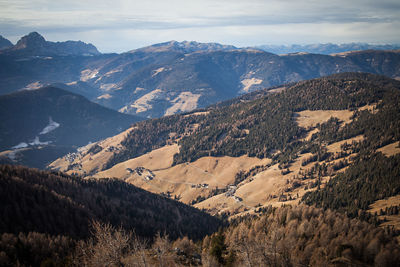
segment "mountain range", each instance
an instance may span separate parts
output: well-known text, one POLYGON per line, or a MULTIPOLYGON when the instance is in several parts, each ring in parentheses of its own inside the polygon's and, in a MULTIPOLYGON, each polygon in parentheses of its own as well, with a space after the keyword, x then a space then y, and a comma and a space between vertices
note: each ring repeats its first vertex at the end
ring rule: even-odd
POLYGON ((271 53, 277 54, 300 53, 304 53, 323 54, 327 55, 348 52, 352 51, 371 50, 400 50, 400 45, 377 45, 365 43, 350 43, 338 44, 326 43, 324 44, 314 44, 300 45, 296 44, 290 45, 263 45, 255 47, 271 53))
MULTIPOLYGON (((203 109, 139 122, 123 133, 89 145, 79 151, 60 158, 49 165, 52 170, 99 180, 114 177, 141 188, 182 202, 223 218, 230 218, 229 226, 204 239, 200 249, 205 250, 223 264, 235 262, 234 266, 243 266, 281 262, 312 266, 351 265, 398 266, 399 249, 397 240, 400 227, 398 221, 400 210, 400 146, 400 81, 379 75, 364 73, 342 73, 284 85, 251 93, 203 109), (110 144, 121 149, 109 151, 110 144), (323 248, 319 253, 317 247, 323 248)), ((204 262, 208 259, 206 253, 201 255, 204 262)))
MULTIPOLYGON (((399 99, 400 95, 400 82, 383 76, 361 73, 345 73, 301 82, 231 100, 227 103, 188 113, 139 122, 123 133, 91 145, 84 150, 57 160, 49 166, 53 169, 79 175, 93 176, 98 178, 117 177, 152 192, 174 196, 184 202, 217 213, 227 212, 233 214, 256 209, 261 206, 276 205, 282 203, 297 204, 306 193, 312 194, 318 184, 327 183, 346 168, 351 172, 360 162, 377 162, 385 167, 386 161, 395 160, 376 155, 379 151, 388 157, 400 152, 398 147, 400 123, 399 99), (122 149, 110 153, 109 143, 122 149)), ((370 204, 383 197, 377 193, 357 197, 367 199, 365 204, 357 206, 345 206, 347 213, 355 216, 359 210, 367 210, 370 204)), ((384 194, 386 198, 397 194, 399 186, 394 173, 398 170, 397 165, 381 179, 396 179, 380 189, 397 188, 384 194)))
POLYGON ((90 45, 78 42, 50 43, 37 33, 31 33, 11 47, 0 50, 0 212, 0 266, 399 266, 400 258, 399 234, 400 230, 400 54, 398 50, 345 52, 333 55, 301 53, 278 55, 252 48, 241 48, 213 43, 181 42, 172 41, 117 54, 102 54, 90 45), (7 163, 31 166, 49 170, 41 171, 7 163))
POLYGON ((16 45, 8 45, 8 48, 2 50, 0 53, 9 54, 16 56, 54 56, 52 55, 61 56, 69 56, 80 55, 85 56, 96 55, 101 54, 94 45, 85 43, 80 41, 53 42, 47 41, 39 33, 35 32, 31 32, 31 33, 23 37, 18 41, 16 45))
POLYGON ((120 112, 153 118, 192 110, 235 97, 248 92, 292 82, 348 71, 378 73, 394 78, 400 77, 399 70, 400 55, 398 51, 369 51, 351 52, 337 55, 295 54, 280 56, 257 49, 245 49, 211 43, 207 44, 192 42, 168 42, 130 51, 122 54, 101 54, 93 53, 93 57, 70 52, 75 55, 66 57, 63 53, 44 56, 43 52, 48 45, 43 46, 38 44, 48 43, 35 32, 22 38, 15 47, 4 50, 0 55, 0 93, 4 94, 23 89, 36 88, 49 84, 58 83, 65 89, 85 96, 90 100, 120 112), (27 46, 16 53, 23 44, 27 46))

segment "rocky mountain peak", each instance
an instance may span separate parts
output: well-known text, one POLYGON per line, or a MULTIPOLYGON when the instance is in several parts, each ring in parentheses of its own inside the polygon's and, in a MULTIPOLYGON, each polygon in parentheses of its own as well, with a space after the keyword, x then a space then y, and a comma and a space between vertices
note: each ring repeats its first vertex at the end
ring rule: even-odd
POLYGON ((13 44, 7 39, 0 35, 0 50, 8 48, 13 46, 13 44))
POLYGON ((46 46, 46 42, 45 38, 38 33, 36 32, 32 32, 27 35, 22 37, 17 43, 14 47, 14 49, 34 48, 46 46))
POLYGON ((2 51, 4 53, 9 53, 20 56, 58 56, 81 55, 96 55, 101 54, 94 45, 85 43, 81 41, 76 41, 56 42, 46 41, 43 36, 36 32, 32 32, 27 35, 22 37, 17 43, 16 45, 2 51))

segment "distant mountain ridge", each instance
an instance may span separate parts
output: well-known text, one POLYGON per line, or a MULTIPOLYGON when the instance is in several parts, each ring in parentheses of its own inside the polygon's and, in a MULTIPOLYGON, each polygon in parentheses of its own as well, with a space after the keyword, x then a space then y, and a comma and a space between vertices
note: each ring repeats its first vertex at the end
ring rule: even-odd
POLYGON ((46 41, 45 38, 36 32, 32 32, 27 35, 22 37, 17 43, 17 44, 1 52, 4 53, 13 54, 21 56, 53 56, 55 55, 60 56, 83 55, 99 55, 100 53, 95 46, 91 44, 87 44, 81 41, 77 41, 55 42, 46 41))
POLYGON ((225 50, 235 50, 242 49, 231 45, 225 45, 217 43, 201 43, 194 41, 187 41, 179 42, 174 40, 172 41, 166 42, 152 45, 137 49, 129 51, 128 53, 132 53, 137 51, 148 52, 154 52, 173 51, 186 53, 201 52, 205 52, 225 50))
MULTIPOLYGON (((310 54, 290 54, 280 56, 257 49, 245 49, 232 46, 212 43, 184 42, 171 41, 134 50, 120 54, 102 54, 90 56, 42 56, 34 57, 16 53, 0 53, 0 63, 5 68, 0 68, 0 95, 22 89, 32 89, 51 84, 56 84, 66 90, 83 95, 92 101, 123 113, 138 115, 142 117, 153 118, 189 111, 233 98, 246 93, 279 85, 344 72, 366 72, 385 75, 392 78, 400 77, 400 51, 385 51, 371 50, 332 55, 310 54)), ((32 38, 34 42, 43 43, 43 38, 34 34, 37 38, 32 38)), ((26 42, 21 41, 18 46, 23 47, 26 42)))
POLYGON ((261 45, 255 47, 265 51, 276 54, 299 53, 304 52, 308 53, 321 54, 329 55, 330 54, 340 53, 352 51, 371 50, 395 50, 400 49, 400 44, 395 45, 391 44, 377 45, 365 43, 347 43, 341 44, 325 43, 323 44, 314 44, 300 45, 296 44, 288 45, 261 45))
POLYGON ((13 44, 7 39, 0 35, 0 50, 8 48, 13 46, 13 44))
POLYGON ((381 51, 366 51, 337 56, 317 55, 298 55, 278 56, 264 51, 236 49, 238 50, 223 50, 187 53, 173 51, 151 52, 143 54, 140 49, 129 54, 122 54, 111 59, 99 68, 87 69, 87 74, 92 73, 85 82, 95 88, 102 87, 106 89, 94 101, 111 108, 117 109, 121 112, 153 118, 192 110, 196 108, 202 108, 214 103, 232 98, 242 94, 281 84, 303 80, 341 72, 352 71, 367 72, 383 74, 392 77, 400 77, 400 53, 381 51))

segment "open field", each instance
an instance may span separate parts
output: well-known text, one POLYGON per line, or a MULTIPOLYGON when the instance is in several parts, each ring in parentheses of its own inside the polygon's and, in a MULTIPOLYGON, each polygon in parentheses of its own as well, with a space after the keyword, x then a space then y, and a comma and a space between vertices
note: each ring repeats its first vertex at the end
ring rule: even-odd
MULTIPOLYGON (((377 213, 379 215, 381 210, 385 211, 384 210, 392 206, 400 206, 400 195, 398 195, 385 199, 379 200, 370 205, 370 209, 368 211, 373 214, 377 213)), ((380 225, 383 227, 388 226, 392 226, 396 228, 398 230, 400 230, 400 215, 382 215, 377 217, 382 220, 386 219, 387 220, 380 225)))
POLYGON ((112 157, 116 150, 120 149, 122 147, 121 143, 126 137, 128 133, 135 129, 134 128, 130 128, 119 134, 114 136, 78 149, 78 152, 69 154, 52 162, 48 167, 71 174, 86 175, 102 168, 107 161, 112 157), (101 146, 102 150, 97 153, 85 153, 95 145, 101 146), (75 166, 72 170, 70 166, 75 166))
POLYGON ((185 163, 172 166, 173 159, 173 155, 179 151, 177 144, 160 148, 137 158, 120 163, 109 169, 98 173, 93 176, 97 178, 112 177, 117 177, 149 191, 156 193, 165 193, 169 192, 173 196, 180 196, 181 201, 188 203, 195 199, 200 195, 207 195, 213 189, 217 188, 222 188, 234 182, 235 176, 240 170, 246 171, 257 165, 266 165, 272 161, 269 159, 265 159, 251 158, 246 156, 236 157, 204 157, 192 163, 185 163), (139 175, 136 173, 131 173, 128 169, 133 170, 141 166, 154 174, 154 176, 151 180, 147 179, 145 174, 139 175))
POLYGON ((400 153, 400 143, 398 142, 396 142, 385 146, 378 149, 377 150, 378 152, 382 152, 385 156, 389 157, 397 154, 400 153))
POLYGON ((315 127, 318 123, 322 123, 328 121, 331 117, 335 117, 344 122, 345 123, 347 123, 351 121, 351 117, 353 114, 353 112, 348 110, 304 110, 306 111, 297 112, 298 116, 296 120, 299 126, 304 128, 315 127))
MULTIPOLYGON (((311 153, 300 154, 290 165, 282 170, 277 164, 271 165, 271 159, 261 159, 249 157, 245 155, 238 157, 203 157, 193 162, 187 162, 173 166, 173 158, 180 148, 176 143, 165 146, 138 157, 117 164, 111 168, 96 173, 96 169, 100 169, 111 156, 110 147, 118 148, 128 132, 135 129, 130 129, 126 132, 98 143, 103 149, 95 154, 89 153, 83 153, 71 162, 64 158, 54 166, 69 166, 75 162, 81 164, 80 168, 68 171, 99 178, 115 177, 154 193, 165 195, 206 210, 213 214, 224 212, 235 214, 246 212, 252 213, 257 207, 276 206, 287 204, 297 205, 302 196, 308 191, 316 189, 309 185, 316 184, 316 178, 301 180, 302 173, 311 169, 317 162, 310 162, 302 167, 302 162, 311 157, 311 153), (234 186, 235 176, 241 171, 246 172, 257 166, 264 166, 234 186), (216 189, 223 190, 216 193, 216 189)), ((337 117, 345 123, 349 123, 354 111, 344 110, 321 110, 313 111, 307 110, 298 113, 296 120, 300 126, 309 130, 305 139, 309 140, 314 133, 318 132, 316 125, 324 122, 333 117, 337 117)), ((362 141, 364 137, 360 135, 350 139, 326 145, 327 151, 333 153, 340 152, 342 144, 362 141)), ((328 163, 333 164, 341 160, 351 160, 352 154, 342 158, 336 159, 328 163)), ((392 144, 381 149, 385 151, 398 151, 392 144)), ((374 110, 374 104, 360 108, 370 111, 374 110)), ((329 180, 331 176, 321 177, 322 185, 329 180)), ((207 112, 199 112, 185 116, 205 115, 207 112)), ((337 171, 344 171, 346 167, 337 171)), ((198 125, 190 125, 195 128, 198 125)))
POLYGON ((333 153, 342 151, 341 150, 341 146, 346 143, 349 144, 350 144, 353 142, 358 142, 364 139, 364 136, 362 135, 360 135, 355 137, 341 141, 333 143, 327 146, 327 151, 333 153))

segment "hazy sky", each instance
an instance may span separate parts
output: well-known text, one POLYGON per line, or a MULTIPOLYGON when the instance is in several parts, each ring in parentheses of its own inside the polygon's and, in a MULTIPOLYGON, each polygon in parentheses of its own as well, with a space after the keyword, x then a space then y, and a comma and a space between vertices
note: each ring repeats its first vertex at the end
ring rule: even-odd
POLYGON ((183 41, 216 42, 241 46, 251 46, 263 44, 288 44, 364 42, 375 43, 400 43, 400 0, 226 0, 115 0, 111 1, 93 0, 0 0, 0 34, 15 43, 21 36, 33 31, 37 31, 50 41, 80 40, 93 43, 102 52, 121 52, 156 43, 172 40, 183 41))

